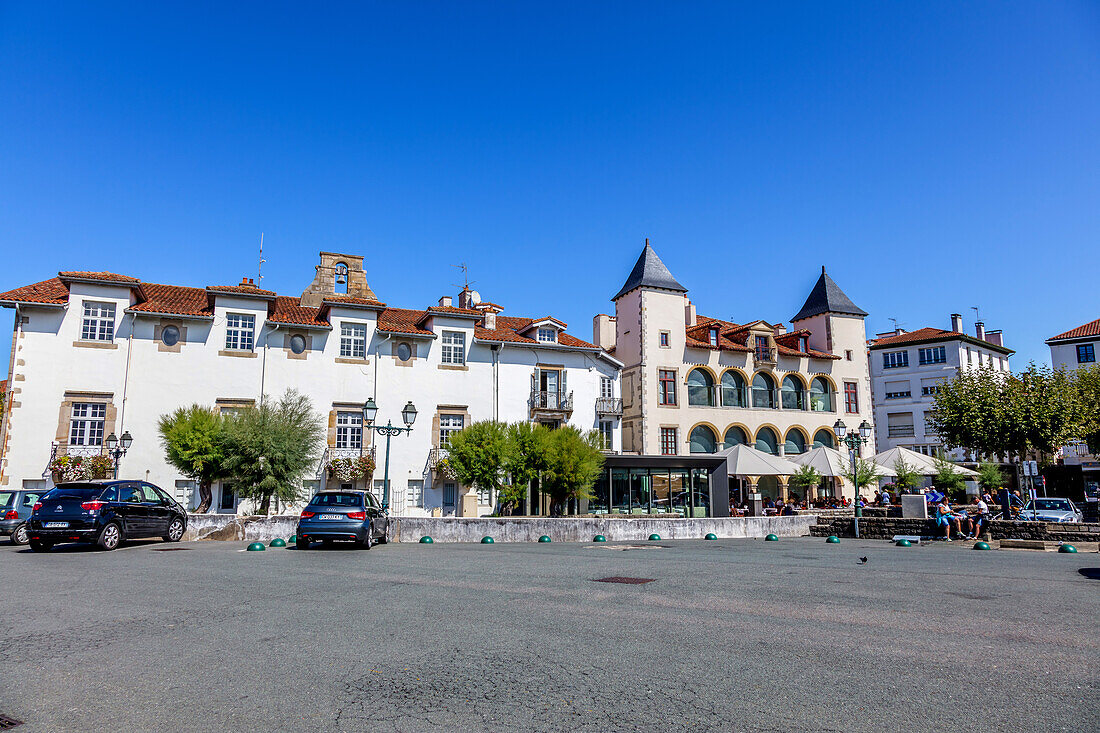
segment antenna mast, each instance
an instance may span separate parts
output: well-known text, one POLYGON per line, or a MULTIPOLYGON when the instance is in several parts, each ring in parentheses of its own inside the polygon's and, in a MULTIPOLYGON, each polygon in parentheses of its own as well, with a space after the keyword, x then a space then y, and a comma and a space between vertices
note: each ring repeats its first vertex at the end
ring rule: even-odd
POLYGON ((975 311, 975 318, 976 322, 981 322, 980 312, 978 306, 974 306, 970 308, 975 311))
POLYGON ((263 245, 264 233, 261 231, 261 235, 259 251, 259 261, 258 270, 257 287, 261 285, 263 277, 262 272, 262 266, 266 261, 263 257, 263 245))
MULTIPOLYGON (((468 290, 470 285, 474 284, 475 281, 469 281, 469 269, 466 263, 462 261, 459 265, 451 265, 462 272, 462 281, 463 279, 462 287, 464 290, 468 290)), ((459 284, 451 284, 455 287, 459 287, 459 284)))

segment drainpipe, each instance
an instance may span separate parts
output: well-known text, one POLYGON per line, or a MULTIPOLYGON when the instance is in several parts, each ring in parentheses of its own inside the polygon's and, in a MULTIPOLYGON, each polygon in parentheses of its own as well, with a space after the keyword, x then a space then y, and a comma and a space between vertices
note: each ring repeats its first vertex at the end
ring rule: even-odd
POLYGON ((376 349, 374 369, 373 390, 372 398, 377 397, 378 393, 377 384, 378 386, 378 366, 380 359, 380 349, 382 342, 389 342, 393 335, 387 333, 381 340, 376 343, 376 349))
POLYGON ((128 377, 130 369, 133 337, 133 331, 136 318, 136 313, 131 313, 130 331, 128 336, 127 355, 124 373, 124 379, 118 429, 121 434, 125 426, 125 413, 127 400, 128 386, 128 377))
POLYGON ((278 330, 281 324, 275 323, 270 330, 265 336, 265 341, 262 359, 261 375, 260 394, 260 398, 259 402, 262 407, 264 400, 266 372, 266 359, 268 350, 268 346, 271 334, 278 330))

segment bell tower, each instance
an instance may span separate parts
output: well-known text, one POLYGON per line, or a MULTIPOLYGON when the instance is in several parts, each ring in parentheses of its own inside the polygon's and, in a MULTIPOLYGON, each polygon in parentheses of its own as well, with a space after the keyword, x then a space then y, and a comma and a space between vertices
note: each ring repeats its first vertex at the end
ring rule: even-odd
POLYGON ((316 274, 312 284, 302 293, 301 302, 302 306, 318 307, 326 296, 342 295, 371 300, 378 300, 366 280, 362 256, 328 252, 320 252, 320 264, 316 266, 316 274))

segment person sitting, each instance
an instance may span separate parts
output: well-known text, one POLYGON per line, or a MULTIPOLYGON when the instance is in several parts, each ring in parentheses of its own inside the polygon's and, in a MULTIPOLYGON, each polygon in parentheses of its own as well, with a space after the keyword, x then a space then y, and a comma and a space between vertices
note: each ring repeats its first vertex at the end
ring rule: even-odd
POLYGON ((945 533, 945 540, 951 543, 951 529, 955 526, 956 536, 960 533, 955 516, 946 497, 936 506, 934 519, 937 525, 943 528, 945 533))
POLYGON ((978 537, 982 535, 990 520, 991 512, 989 504, 986 500, 985 495, 980 497, 976 496, 973 499, 972 505, 976 510, 971 518, 974 524, 973 531, 973 536, 978 537))

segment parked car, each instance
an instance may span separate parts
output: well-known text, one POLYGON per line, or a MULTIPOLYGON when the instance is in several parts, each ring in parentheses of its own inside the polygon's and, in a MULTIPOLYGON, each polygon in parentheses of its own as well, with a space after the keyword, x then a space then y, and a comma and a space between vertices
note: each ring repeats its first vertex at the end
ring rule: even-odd
POLYGON ((143 481, 119 480, 120 481, 63 483, 41 496, 34 505, 27 529, 31 550, 47 551, 56 544, 71 542, 95 543, 104 550, 114 550, 124 540, 154 537, 160 537, 169 542, 179 541, 186 530, 187 514, 183 507, 160 488, 143 481))
POLYGON ((30 517, 34 506, 40 495, 44 494, 44 490, 17 490, 0 492, 0 535, 9 537, 12 544, 23 545, 28 543, 27 526, 27 521, 30 517))
POLYGON ((388 519, 373 495, 364 491, 341 490, 337 491, 323 491, 316 494, 301 513, 296 532, 296 547, 300 550, 309 550, 311 542, 319 540, 327 544, 337 541, 353 541, 368 549, 376 542, 383 544, 387 542, 388 519))
POLYGON ((1030 520, 1034 519, 1040 521, 1079 523, 1083 521, 1083 515, 1069 499, 1048 497, 1046 498, 1037 498, 1033 501, 1029 501, 1020 512, 1018 519, 1023 520, 1030 520))

